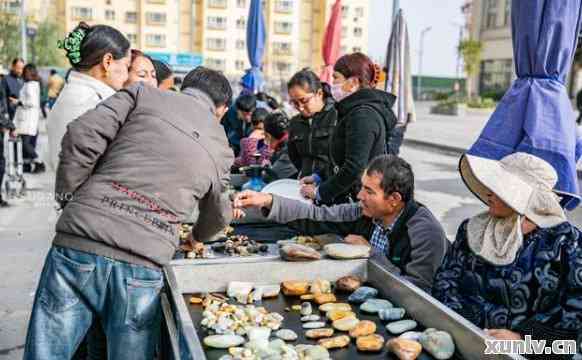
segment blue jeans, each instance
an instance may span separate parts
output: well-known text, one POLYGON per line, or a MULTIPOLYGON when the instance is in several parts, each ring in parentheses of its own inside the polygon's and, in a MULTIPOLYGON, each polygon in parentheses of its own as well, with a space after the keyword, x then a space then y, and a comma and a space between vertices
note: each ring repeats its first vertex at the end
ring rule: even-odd
POLYGON ((161 271, 118 261, 104 257, 60 247, 53 246, 47 256, 37 290, 26 339, 24 359, 36 359, 51 360, 71 358, 96 317, 100 320, 107 339, 108 360, 125 359, 152 359, 159 340, 161 321, 160 294, 163 284, 163 279, 161 271))

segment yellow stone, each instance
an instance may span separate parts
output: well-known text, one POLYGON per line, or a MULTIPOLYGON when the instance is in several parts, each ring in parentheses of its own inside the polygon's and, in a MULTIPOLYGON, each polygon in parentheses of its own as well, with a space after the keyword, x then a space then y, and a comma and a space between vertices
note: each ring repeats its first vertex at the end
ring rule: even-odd
POLYGON ((191 297, 189 302, 191 303, 189 304, 202 304, 203 300, 202 298, 196 297, 191 297))
POLYGON ((325 280, 317 278, 311 285, 310 292, 315 295, 320 294, 326 294, 331 293, 331 285, 330 281, 325 280))
POLYGON ((376 352, 381 350, 384 344, 384 339, 381 335, 375 334, 370 334, 370 335, 358 337, 356 340, 356 346, 359 351, 368 352, 376 352))
POLYGON ((358 323, 354 328, 349 331, 349 335, 354 338, 364 337, 375 333, 376 331, 376 324, 372 321, 367 320, 363 320, 358 323))
POLYGON ((303 295, 308 293, 309 287, 309 282, 305 281, 286 281, 282 283, 282 290, 285 295, 290 296, 298 296, 303 295))
POLYGON ((306 295, 301 295, 300 298, 302 300, 309 301, 314 299, 315 297, 315 295, 313 294, 304 294, 306 295))
POLYGON ((316 304, 320 305, 328 303, 332 303, 336 301, 337 301, 337 299, 334 294, 316 294, 314 300, 316 304))
POLYGON ((301 305, 293 305, 292 308, 292 310, 296 311, 300 311, 301 309, 301 305))
POLYGON ((326 338, 331 337, 334 333, 334 329, 330 328, 321 328, 319 329, 312 329, 305 332, 305 336, 310 339, 315 339, 326 338))
POLYGON ((351 311, 339 310, 330 310, 332 311, 327 312, 326 316, 331 322, 344 318, 349 317, 356 318, 356 314, 355 313, 351 311))
POLYGON ((328 312, 334 310, 336 310, 351 311, 352 309, 350 305, 346 303, 327 303, 320 306, 319 305, 319 310, 324 312, 328 312))
POLYGON ((349 331, 355 327, 356 327, 359 322, 359 320, 355 318, 347 317, 349 318, 344 318, 334 321, 333 321, 332 325, 334 329, 341 331, 349 331))
POLYGON ((342 348, 348 346, 350 343, 350 339, 349 337, 345 335, 340 335, 342 336, 339 336, 327 339, 320 339, 318 342, 319 345, 327 349, 342 348))

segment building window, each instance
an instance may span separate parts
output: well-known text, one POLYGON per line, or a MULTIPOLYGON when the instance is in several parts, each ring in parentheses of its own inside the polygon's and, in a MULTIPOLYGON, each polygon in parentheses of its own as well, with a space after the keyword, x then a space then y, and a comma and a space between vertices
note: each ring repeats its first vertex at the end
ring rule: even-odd
POLYGON ((241 60, 236 60, 235 62, 235 66, 236 70, 240 71, 244 71, 245 69, 245 62, 241 60))
POLYGON ((130 42, 130 43, 134 45, 137 44, 137 35, 133 33, 129 33, 127 34, 126 34, 128 39, 130 42))
POLYGON ((280 55, 290 55, 292 54, 291 47, 291 43, 287 42, 277 42, 273 43, 273 49, 275 54, 280 55))
POLYGON ((281 13, 292 13, 293 9, 293 2, 289 0, 277 0, 275 4, 275 11, 281 13))
POLYGON ((274 71, 279 74, 281 75, 285 75, 290 73, 292 67, 290 63, 284 62, 275 62, 274 67, 274 71))
POLYGON ((357 37, 362 37, 363 33, 363 29, 359 27, 355 27, 353 31, 354 36, 357 37))
POLYGON ((206 41, 206 46, 208 50, 219 51, 224 51, 226 48, 226 39, 222 38, 208 38, 206 41))
POLYGON ((343 6, 342 7, 342 18, 347 18, 349 14, 349 6, 345 5, 343 6))
POLYGON ((89 21, 93 20, 93 10, 92 8, 84 7, 73 7, 72 10, 72 16, 73 20, 82 20, 89 21))
POLYGON ((162 48, 166 47, 166 35, 162 34, 147 34, 146 37, 146 46, 151 47, 162 48))
POLYGON ((146 23, 149 25, 165 25, 167 20, 166 15, 165 13, 159 12, 147 12, 146 15, 146 23))
POLYGON ((115 11, 113 10, 106 10, 105 13, 105 17, 106 21, 115 21, 115 11))
POLYGON ((280 21, 276 21, 274 25, 275 25, 275 32, 279 34, 291 34, 293 29, 293 24, 290 22, 280 21))
POLYGON ((243 50, 247 47, 246 46, 245 40, 242 40, 240 39, 236 41, 236 49, 239 50, 243 50))
POLYGON ((488 29, 497 27, 497 22, 498 4, 498 0, 489 0, 485 1, 485 3, 486 8, 485 27, 488 29))
POLYGON ((236 22, 236 28, 240 30, 242 30, 246 29, 246 19, 244 18, 238 18, 236 22))
POLYGON ((129 24, 133 24, 137 23, 137 12, 126 12, 125 17, 125 22, 129 24))
POLYGON ((237 0, 237 7, 240 8, 245 8, 247 7, 246 3, 247 4, 246 0, 237 0))
POLYGON ((480 93, 505 91, 510 86, 513 75, 513 64, 511 59, 503 59, 501 60, 490 60, 482 61, 481 65, 480 80, 480 93))
POLYGON ((225 17, 221 17, 211 16, 207 18, 207 23, 209 24, 206 26, 210 29, 219 30, 225 30, 227 26, 227 18, 225 17))
POLYGON ((206 58, 206 66, 212 69, 219 71, 225 71, 226 67, 226 62, 224 59, 206 58))
POLYGON ((341 35, 342 39, 343 38, 347 37, 348 31, 348 27, 346 26, 342 26, 341 35))
POLYGON ((208 7, 211 8, 217 8, 226 9, 227 7, 227 0, 209 0, 208 3, 208 7))
POLYGON ((355 16, 359 18, 364 17, 364 8, 362 7, 357 7, 355 10, 355 16))
POLYGON ((504 24, 505 26, 509 25, 511 17, 511 0, 506 0, 505 5, 504 24))

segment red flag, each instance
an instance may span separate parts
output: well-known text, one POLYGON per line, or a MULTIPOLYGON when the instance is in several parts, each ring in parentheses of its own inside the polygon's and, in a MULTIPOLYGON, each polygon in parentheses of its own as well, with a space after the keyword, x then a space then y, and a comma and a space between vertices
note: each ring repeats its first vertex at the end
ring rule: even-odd
POLYGON ((341 49, 341 41, 342 25, 341 27, 342 9, 341 0, 336 0, 336 1, 332 8, 332 12, 326 29, 322 47, 323 51, 322 53, 325 66, 320 76, 321 80, 325 82, 332 83, 333 75, 333 66, 339 57, 341 49))

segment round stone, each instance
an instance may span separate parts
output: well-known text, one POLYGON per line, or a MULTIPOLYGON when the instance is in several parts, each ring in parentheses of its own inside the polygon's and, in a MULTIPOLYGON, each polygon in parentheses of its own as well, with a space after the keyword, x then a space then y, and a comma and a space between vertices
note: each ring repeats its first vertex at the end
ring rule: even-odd
POLYGON ((417 322, 413 320, 402 320, 397 322, 389 323, 386 327, 386 328, 390 333, 395 334, 399 334, 412 330, 417 327, 417 322))
POLYGON ((277 331, 275 334, 277 337, 285 341, 293 341, 297 340, 298 336, 293 330, 287 329, 284 329, 277 331))

